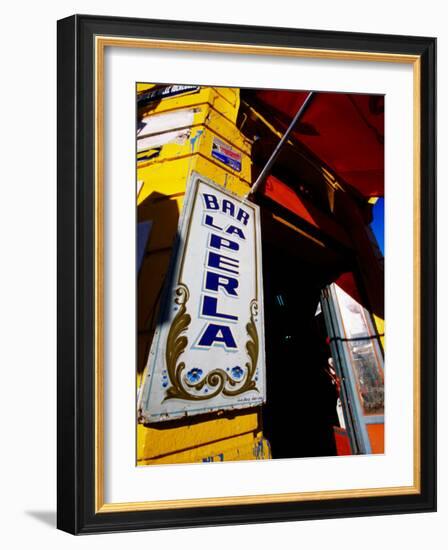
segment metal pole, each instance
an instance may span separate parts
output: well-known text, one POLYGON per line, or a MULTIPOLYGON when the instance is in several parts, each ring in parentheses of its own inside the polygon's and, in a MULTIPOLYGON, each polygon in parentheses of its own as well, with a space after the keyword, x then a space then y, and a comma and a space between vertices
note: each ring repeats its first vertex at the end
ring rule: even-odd
POLYGON ((291 133, 295 126, 307 107, 313 96, 315 92, 309 92, 305 100, 299 109, 294 117, 285 133, 280 140, 260 174, 248 193, 246 197, 255 194, 259 188, 266 178, 271 168, 279 154, 284 144, 288 139, 291 133))

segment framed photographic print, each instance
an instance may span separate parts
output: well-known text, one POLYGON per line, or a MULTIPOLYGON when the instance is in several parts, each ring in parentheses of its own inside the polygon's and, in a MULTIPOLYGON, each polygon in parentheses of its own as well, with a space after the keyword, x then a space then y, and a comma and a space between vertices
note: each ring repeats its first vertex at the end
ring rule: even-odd
POLYGON ((431 511, 436 507, 435 398, 435 39, 76 15, 58 22, 58 527, 73 534, 431 511))

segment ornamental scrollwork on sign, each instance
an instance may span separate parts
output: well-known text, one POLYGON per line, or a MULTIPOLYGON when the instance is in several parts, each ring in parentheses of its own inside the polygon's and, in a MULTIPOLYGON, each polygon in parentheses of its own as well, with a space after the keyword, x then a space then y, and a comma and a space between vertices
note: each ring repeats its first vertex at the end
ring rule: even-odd
POLYGON ((252 390, 258 391, 255 378, 259 352, 259 340, 256 325, 256 319, 258 315, 258 303, 254 299, 250 305, 250 320, 245 327, 249 338, 246 344, 246 349, 249 359, 245 366, 245 370, 239 366, 232 367, 229 372, 221 368, 215 368, 204 376, 202 369, 194 367, 186 372, 186 366, 184 361, 177 362, 188 345, 188 338, 183 334, 188 328, 191 322, 191 317, 187 312, 186 305, 190 296, 187 285, 181 284, 176 288, 174 302, 178 306, 178 310, 172 322, 167 339, 165 356, 166 360, 168 377, 171 385, 166 391, 165 401, 174 398, 192 401, 201 401, 210 399, 220 394, 233 397, 252 390))
MULTIPOLYGON (((256 324, 256 319, 258 315, 258 304, 256 300, 252 300, 250 307, 250 320, 246 325, 246 329, 249 339, 246 343, 246 350, 250 360, 245 364, 246 370, 246 375, 244 378, 244 383, 233 390, 226 388, 223 389, 223 394, 229 396, 235 396, 251 390, 257 390, 255 378, 259 352, 259 342, 256 324)), ((231 383, 230 386, 235 386, 237 383, 231 383)))

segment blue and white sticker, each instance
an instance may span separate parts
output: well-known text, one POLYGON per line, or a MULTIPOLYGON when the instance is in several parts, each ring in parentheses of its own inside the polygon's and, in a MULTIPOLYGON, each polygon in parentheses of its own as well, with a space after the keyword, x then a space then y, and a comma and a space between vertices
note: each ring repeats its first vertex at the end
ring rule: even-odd
POLYGON ((241 153, 224 142, 218 138, 214 137, 212 145, 212 149, 211 154, 215 158, 232 169, 239 172, 241 171, 241 165, 242 157, 241 153))

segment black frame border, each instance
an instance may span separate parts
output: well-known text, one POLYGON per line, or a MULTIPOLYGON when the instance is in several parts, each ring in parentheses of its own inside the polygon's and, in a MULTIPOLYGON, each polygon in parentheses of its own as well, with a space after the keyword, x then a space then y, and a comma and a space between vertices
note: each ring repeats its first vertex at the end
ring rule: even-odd
POLYGON ((72 534, 253 523, 424 512, 436 511, 436 38, 232 25, 78 15, 58 21, 57 67, 58 71, 57 109, 58 153, 58 215, 57 312, 58 318, 57 445, 57 527, 72 534), (421 246, 420 343, 421 357, 421 490, 420 494, 326 500, 181 508, 144 511, 95 513, 95 432, 94 323, 95 303, 94 258, 95 202, 94 43, 96 35, 281 47, 288 47, 413 55, 419 56, 421 61, 421 177, 420 182, 421 246))

